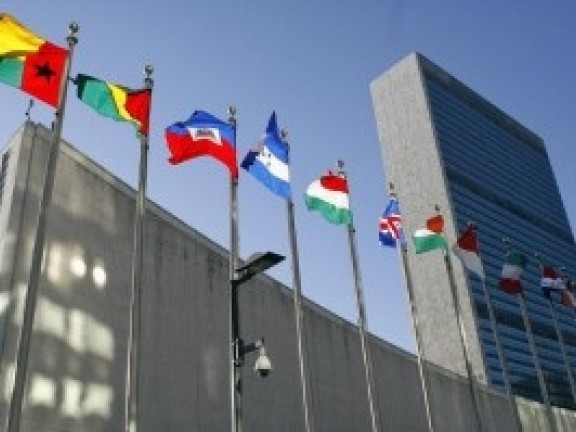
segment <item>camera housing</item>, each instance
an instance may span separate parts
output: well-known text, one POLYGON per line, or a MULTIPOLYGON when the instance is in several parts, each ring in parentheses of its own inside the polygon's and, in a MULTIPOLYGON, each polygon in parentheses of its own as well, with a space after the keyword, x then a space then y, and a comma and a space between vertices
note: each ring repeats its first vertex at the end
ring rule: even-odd
POLYGON ((270 374, 272 370, 272 366, 271 362, 269 358, 266 354, 264 347, 261 347, 259 355, 256 361, 254 366, 254 370, 261 378, 265 378, 270 374))

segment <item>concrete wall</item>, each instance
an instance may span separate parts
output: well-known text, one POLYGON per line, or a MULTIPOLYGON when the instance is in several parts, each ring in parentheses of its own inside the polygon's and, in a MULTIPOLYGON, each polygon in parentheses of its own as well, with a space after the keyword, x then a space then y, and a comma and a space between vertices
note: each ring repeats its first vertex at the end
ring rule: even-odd
MULTIPOLYGON (((65 144, 59 158, 53 201, 48 217, 45 259, 32 344, 22 432, 106 432, 122 430, 133 228, 134 191, 65 144)), ((142 345, 141 418, 139 432, 225 431, 230 430, 228 365, 228 252, 150 202, 145 221, 145 241, 142 345)), ((299 379, 293 304, 290 290, 263 274, 243 285, 240 292, 241 334, 249 342, 263 336, 275 370, 263 380, 250 371, 255 357, 249 357, 244 372, 244 422, 246 431, 296 432, 304 430, 299 379)), ((370 423, 357 328, 307 300, 304 305, 304 324, 310 373, 312 414, 317 431, 336 432, 369 431, 370 423)), ((11 388, 10 380, 22 311, 21 306, 28 279, 29 258, 35 231, 38 200, 48 141, 48 131, 30 124, 12 142, 20 169, 29 166, 28 175, 17 179, 13 205, 0 209, 11 212, 8 230, 2 236, 15 236, 17 242, 5 242, 1 257, 15 256, 11 266, 2 265, 0 293, 10 300, 3 312, 5 335, 1 364, 0 421, 4 422, 11 388)), ((370 337, 381 431, 427 431, 426 418, 416 358, 380 339, 370 337)), ((469 386, 462 378, 441 368, 426 366, 433 416, 437 432, 474 431, 474 420, 469 386)), ((485 431, 514 431, 511 413, 505 397, 479 388, 485 431)), ((544 418, 540 407, 532 404, 522 411, 529 431, 538 419, 544 418)), ((573 424, 562 430, 575 430, 572 413, 561 412, 573 424)))

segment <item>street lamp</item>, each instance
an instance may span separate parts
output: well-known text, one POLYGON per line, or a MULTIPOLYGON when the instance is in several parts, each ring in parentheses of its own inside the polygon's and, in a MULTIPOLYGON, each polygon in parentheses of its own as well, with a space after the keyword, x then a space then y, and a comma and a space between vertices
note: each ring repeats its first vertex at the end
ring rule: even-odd
POLYGON ((238 289, 242 283, 246 282, 254 276, 274 266, 284 260, 284 256, 269 251, 264 253, 257 253, 250 256, 245 264, 235 269, 233 277, 230 281, 231 295, 230 313, 231 335, 230 360, 231 364, 232 379, 234 384, 231 389, 232 432, 242 432, 242 393, 241 368, 244 363, 245 355, 254 351, 258 350, 259 354, 254 367, 254 371, 264 378, 272 371, 272 365, 266 353, 263 338, 246 345, 240 335, 238 301, 238 289))
POLYGON ((263 253, 255 253, 250 256, 244 265, 239 267, 236 269, 234 283, 239 285, 245 282, 257 274, 261 273, 281 262, 286 258, 283 256, 270 251, 263 253))

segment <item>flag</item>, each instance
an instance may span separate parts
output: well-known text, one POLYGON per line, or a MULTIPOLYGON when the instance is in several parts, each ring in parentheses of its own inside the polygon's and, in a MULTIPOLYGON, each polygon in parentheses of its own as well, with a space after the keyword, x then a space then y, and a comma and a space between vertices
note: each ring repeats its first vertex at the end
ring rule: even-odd
POLYGON ((566 280, 563 279, 558 271, 553 266, 546 265, 541 267, 541 286, 544 296, 551 300, 552 300, 552 292, 557 292, 561 303, 568 307, 576 308, 576 301, 570 291, 566 280))
POLYGON ((563 289, 561 293, 561 303, 565 306, 572 308, 576 308, 576 300, 572 292, 571 292, 567 289, 563 289))
POLYGON ((77 95, 80 100, 92 108, 99 114, 117 121, 123 121, 132 123, 138 128, 138 133, 144 136, 148 136, 149 128, 149 120, 151 100, 151 88, 133 90, 83 74, 78 74, 74 82, 77 86, 77 95))
POLYGON ((397 242, 403 243, 405 242, 400 211, 398 202, 395 198, 391 198, 382 215, 380 218, 379 229, 379 243, 384 246, 396 247, 397 242))
POLYGON ((3 13, 0 17, 0 81, 21 90, 53 107, 58 107, 60 90, 64 74, 68 51, 47 41, 30 31, 10 15, 3 13))
POLYGON ((275 112, 273 112, 269 120, 265 135, 248 153, 241 164, 242 168, 246 170, 256 179, 271 191, 282 198, 290 199, 291 195, 289 164, 289 148, 288 144, 282 141, 277 125, 275 112))
POLYGON ((511 294, 518 294, 522 292, 522 287, 520 278, 527 264, 527 259, 525 255, 515 252, 510 252, 507 256, 504 264, 502 270, 499 283, 500 288, 505 292, 511 294))
POLYGON ((565 293, 562 298, 562 303, 569 307, 576 307, 576 300, 575 296, 576 292, 576 283, 568 277, 563 278, 564 289, 565 293))
POLYGON ((543 293, 546 298, 551 299, 551 292, 556 291, 561 292, 564 288, 564 284, 560 275, 554 267, 547 265, 543 265, 545 266, 541 266, 541 288, 543 293))
POLYGON ((573 280, 569 278, 567 278, 566 281, 566 287, 572 294, 576 294, 576 281, 573 280))
POLYGON ((307 189, 305 193, 305 203, 308 209, 318 211, 325 219, 334 224, 350 224, 352 221, 352 215, 350 209, 347 179, 329 172, 328 174, 313 182, 307 189))
POLYGON ((416 230, 412 236, 416 254, 427 252, 436 249, 447 249, 447 244, 443 234, 443 218, 440 214, 427 220, 426 228, 416 230))
POLYGON ((461 261, 465 268, 479 276, 483 280, 485 277, 484 268, 479 254, 479 250, 476 232, 476 227, 471 223, 454 245, 452 251, 461 261))
POLYGON ((235 138, 235 127, 206 112, 197 110, 193 112, 189 119, 183 122, 177 122, 166 128, 165 136, 171 156, 168 161, 172 164, 178 164, 191 159, 202 156, 211 156, 227 166, 234 178, 238 178, 238 169, 236 161, 235 138))

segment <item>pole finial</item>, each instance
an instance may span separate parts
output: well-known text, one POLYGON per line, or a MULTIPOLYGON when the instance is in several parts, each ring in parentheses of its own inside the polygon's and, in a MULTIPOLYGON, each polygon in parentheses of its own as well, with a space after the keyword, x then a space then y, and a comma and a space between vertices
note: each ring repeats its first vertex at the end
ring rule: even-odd
POLYGON ((78 39, 77 34, 80 28, 79 24, 75 22, 71 22, 68 27, 69 31, 69 33, 66 39, 69 45, 69 46, 73 46, 77 44, 78 43, 78 39))
POLYGON ((32 97, 29 101, 27 109, 25 113, 25 115, 28 121, 30 121, 31 110, 33 107, 35 102, 33 98, 32 97))
POLYGON ((153 72, 154 74, 154 69, 152 65, 146 65, 143 70, 144 74, 144 79, 145 87, 149 89, 153 87, 154 82, 152 76, 153 72))
POLYGON ((233 105, 230 105, 228 108, 227 112, 229 116, 228 120, 230 124, 234 126, 235 127, 237 123, 235 117, 237 112, 237 108, 233 105))
POLYGON ((342 159, 338 159, 337 163, 338 173, 341 177, 346 177, 346 173, 344 169, 344 162, 342 159))
POLYGON ((395 187, 393 183, 391 182, 389 182, 389 194, 392 198, 396 198, 397 196, 396 192, 395 191, 395 187))
POLYGON ((534 256, 541 271, 542 271, 544 266, 544 262, 542 258, 542 255, 540 251, 535 251, 534 254, 534 256))
POLYGON ((501 239, 504 245, 506 255, 508 255, 512 247, 512 242, 510 238, 511 237, 506 236, 501 239))

